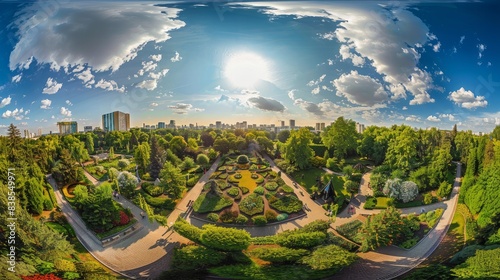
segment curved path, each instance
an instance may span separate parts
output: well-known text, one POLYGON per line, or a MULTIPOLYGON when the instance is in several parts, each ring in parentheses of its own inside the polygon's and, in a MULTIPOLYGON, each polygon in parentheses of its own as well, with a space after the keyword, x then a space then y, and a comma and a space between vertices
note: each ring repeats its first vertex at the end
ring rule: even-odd
MULTIPOLYGON (((131 209, 134 215, 143 227, 129 236, 105 248, 101 244, 93 235, 89 233, 79 216, 62 196, 60 192, 56 191, 57 200, 69 222, 74 228, 78 238, 91 254, 104 265, 128 278, 142 278, 153 279, 162 271, 170 268, 171 253, 174 248, 188 240, 169 229, 147 219, 140 219, 141 209, 123 198, 116 201, 131 209)), ((445 208, 444 213, 434 229, 420 243, 410 250, 406 250, 391 246, 382 248, 374 252, 360 253, 360 260, 335 275, 335 279, 391 279, 408 271, 420 263, 434 251, 446 233, 452 219, 457 202, 461 167, 459 162, 457 169, 457 175, 451 197, 448 201, 424 206, 425 210, 429 211, 438 208, 445 208)), ((253 236, 260 236, 273 235, 284 230, 299 228, 315 220, 321 219, 327 220, 326 211, 309 196, 306 191, 299 187, 293 189, 297 196, 304 202, 307 215, 287 223, 280 224, 263 227, 248 227, 244 228, 253 236)), ((347 208, 338 215, 333 227, 346 223, 356 218, 358 214, 373 214, 381 210, 366 210, 362 207, 370 191, 367 186, 371 173, 367 173, 362 177, 360 191, 350 203, 356 207, 356 215, 347 214, 347 208)), ((196 185, 190 190, 167 218, 168 225, 172 225, 178 217, 190 210, 187 206, 189 201, 194 201, 200 194, 204 185, 209 179, 211 174, 218 168, 219 157, 209 170, 202 177, 196 185)), ((282 172, 282 177, 287 184, 293 187, 294 181, 286 174, 282 172)), ((421 207, 403 209, 402 213, 419 213, 421 207)), ((268 156, 264 156, 270 164, 273 171, 281 171, 268 156)), ((205 223, 197 220, 189 220, 193 225, 201 226, 205 223)), ((49 174, 48 180, 56 190, 58 189, 54 181, 49 174)), ((95 184, 99 183, 89 173, 85 175, 95 184)))

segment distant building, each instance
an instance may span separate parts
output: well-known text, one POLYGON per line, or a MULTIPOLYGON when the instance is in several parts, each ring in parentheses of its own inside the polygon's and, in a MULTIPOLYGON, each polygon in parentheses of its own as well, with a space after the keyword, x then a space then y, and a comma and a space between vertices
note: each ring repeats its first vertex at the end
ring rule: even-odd
POLYGON ((176 128, 176 125, 175 120, 170 120, 169 124, 169 128, 176 128))
POLYGON ((84 130, 85 134, 87 132, 92 132, 93 131, 93 127, 91 126, 84 126, 84 130))
POLYGON ((320 129, 321 131, 325 130, 326 126, 325 123, 320 123, 320 129))
POLYGON ((291 119, 289 121, 289 126, 291 130, 295 129, 295 120, 291 119))
POLYGON ((167 127, 166 126, 165 122, 158 122, 157 128, 159 129, 163 129, 167 127))
POLYGON ((321 124, 320 123, 316 123, 315 125, 315 129, 316 131, 320 131, 321 129, 321 124))
POLYGON ((41 136, 42 135, 42 131, 40 127, 38 130, 38 132, 37 136, 41 136))
POLYGON ((356 128, 357 132, 361 134, 363 133, 365 129, 365 125, 360 123, 356 123, 356 128))
POLYGON ((61 135, 66 134, 77 133, 78 131, 77 121, 69 121, 67 122, 59 122, 57 123, 59 130, 59 132, 61 135))
POLYGON ((281 126, 282 128, 285 127, 285 121, 281 121, 281 126))
POLYGON ((114 112, 102 115, 102 126, 104 131, 128 131, 130 128, 130 114, 121 112, 120 111, 116 111, 114 112))
POLYGON ((215 129, 221 129, 222 128, 222 124, 221 121, 216 121, 215 127, 217 128, 215 129))

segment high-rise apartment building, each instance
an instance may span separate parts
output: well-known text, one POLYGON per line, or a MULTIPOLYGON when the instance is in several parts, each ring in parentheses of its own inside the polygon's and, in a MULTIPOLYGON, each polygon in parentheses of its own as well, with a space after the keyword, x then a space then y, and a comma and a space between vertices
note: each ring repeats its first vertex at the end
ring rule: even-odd
POLYGON ((163 129, 167 127, 166 126, 165 122, 158 122, 157 128, 159 129, 163 129))
POLYGON ((93 128, 92 126, 84 126, 84 130, 85 134, 87 132, 92 132, 93 128))
POLYGON ((175 120, 170 120, 169 124, 169 128, 176 128, 176 125, 175 120))
POLYGON ((356 128, 357 132, 361 134, 362 133, 363 133, 365 129, 365 125, 360 123, 356 123, 356 128))
POLYGON ((104 131, 128 131, 130 128, 130 114, 121 112, 120 111, 116 111, 114 112, 102 115, 102 126, 104 131))
POLYGON ((221 129, 222 128, 222 124, 221 121, 216 121, 215 127, 217 128, 215 129, 221 129))
POLYGON ((289 126, 291 130, 295 129, 295 120, 291 119, 289 121, 289 126))
POLYGON ((66 122, 58 122, 57 124, 59 129, 59 133, 62 134, 66 134, 77 133, 78 131, 77 121, 68 121, 66 122))

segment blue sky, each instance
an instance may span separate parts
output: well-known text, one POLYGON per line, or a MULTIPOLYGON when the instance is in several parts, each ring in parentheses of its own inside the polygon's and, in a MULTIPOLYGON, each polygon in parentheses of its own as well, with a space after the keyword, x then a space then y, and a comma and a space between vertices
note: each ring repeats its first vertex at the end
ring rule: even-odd
POLYGON ((250 124, 278 124, 280 120, 295 119, 298 126, 312 125, 316 122, 331 122, 341 115, 367 125, 405 124, 424 128, 433 126, 449 130, 456 123, 459 129, 477 132, 489 132, 500 123, 500 77, 499 42, 493 28, 500 25, 500 20, 495 13, 499 7, 493 3, 414 2, 410 3, 362 1, 358 2, 208 2, 204 3, 132 2, 88 2, 70 3, 50 0, 41 2, 0 2, 0 134, 5 134, 7 126, 11 123, 35 133, 39 128, 44 133, 57 130, 56 122, 64 120, 76 120, 81 131, 84 125, 100 126, 100 115, 117 110, 130 113, 132 127, 175 119, 177 124, 197 123, 205 126, 218 120, 227 123, 246 121, 250 124))

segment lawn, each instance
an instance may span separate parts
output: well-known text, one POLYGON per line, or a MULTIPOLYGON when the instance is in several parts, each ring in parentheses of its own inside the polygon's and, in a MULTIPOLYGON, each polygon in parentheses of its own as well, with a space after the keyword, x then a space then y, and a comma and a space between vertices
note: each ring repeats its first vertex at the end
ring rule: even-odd
POLYGON ((193 211, 200 213, 205 213, 209 212, 218 211, 233 204, 233 200, 230 198, 217 196, 212 194, 206 193, 202 193, 195 201, 193 204, 193 211))
POLYGON ((242 176, 238 183, 239 187, 244 187, 248 188, 250 192, 253 192, 254 190, 257 186, 255 179, 252 179, 251 176, 252 173, 248 170, 240 170, 239 172, 242 176))
POLYGON ((317 178, 322 177, 322 182, 321 186, 319 190, 325 186, 330 178, 333 178, 333 184, 337 195, 341 193, 345 196, 349 196, 349 193, 345 190, 344 186, 345 178, 332 174, 327 174, 324 170, 317 168, 311 168, 313 169, 301 170, 290 174, 295 181, 306 189, 307 192, 311 194, 312 192, 310 188, 317 185, 317 178))
POLYGON ((390 198, 388 197, 367 197, 366 204, 365 202, 364 209, 385 209, 388 207, 388 203, 390 200, 390 198))

